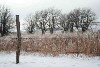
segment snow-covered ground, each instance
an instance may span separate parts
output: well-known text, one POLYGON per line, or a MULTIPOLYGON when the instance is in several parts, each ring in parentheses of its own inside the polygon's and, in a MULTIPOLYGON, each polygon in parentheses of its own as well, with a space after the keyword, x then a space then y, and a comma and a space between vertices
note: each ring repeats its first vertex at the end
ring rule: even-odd
POLYGON ((85 57, 87 56, 80 57, 82 56, 78 57, 70 55, 64 56, 66 55, 53 57, 51 56, 45 56, 41 55, 43 56, 31 54, 21 54, 20 59, 20 63, 18 64, 15 63, 16 59, 15 61, 16 57, 15 52, 9 53, 11 54, 8 53, 0 52, 0 67, 100 67, 100 57, 85 57))

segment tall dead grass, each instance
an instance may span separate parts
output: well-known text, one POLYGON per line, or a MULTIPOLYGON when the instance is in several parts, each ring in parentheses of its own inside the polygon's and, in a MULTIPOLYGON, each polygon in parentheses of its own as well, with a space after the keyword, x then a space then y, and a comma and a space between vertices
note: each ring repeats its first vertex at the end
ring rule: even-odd
MULTIPOLYGON (((38 52, 46 54, 49 54, 47 53, 56 55, 60 54, 75 53, 78 55, 81 53, 88 55, 93 55, 100 56, 100 35, 99 35, 100 33, 98 32, 91 35, 85 36, 81 35, 83 36, 74 36, 76 37, 72 36, 73 37, 69 36, 68 38, 68 36, 64 38, 60 37, 58 38, 54 37, 50 38, 22 38, 21 40, 22 46, 21 44, 21 49, 22 51, 31 52, 38 52)), ((12 39, 8 41, 6 40, 0 39, 0 51, 16 51, 17 39, 18 38, 12 38, 12 39)))

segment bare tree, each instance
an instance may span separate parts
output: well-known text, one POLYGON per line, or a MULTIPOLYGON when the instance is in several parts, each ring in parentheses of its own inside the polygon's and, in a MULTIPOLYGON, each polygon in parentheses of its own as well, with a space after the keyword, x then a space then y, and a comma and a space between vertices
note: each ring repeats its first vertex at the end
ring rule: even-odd
POLYGON ((79 9, 75 9, 72 11, 67 15, 68 19, 68 21, 70 24, 70 32, 73 32, 73 27, 75 26, 78 30, 79 26, 79 23, 80 13, 81 15, 80 10, 81 12, 80 7, 79 9))
POLYGON ((50 9, 47 9, 48 13, 48 17, 49 19, 48 23, 49 29, 51 34, 53 34, 54 30, 57 30, 55 29, 59 28, 60 20, 61 10, 56 9, 52 8, 48 8, 50 9))
POLYGON ((91 22, 92 24, 93 20, 94 22, 96 18, 96 14, 94 12, 93 13, 91 9, 82 9, 81 12, 81 24, 82 32, 85 32, 88 28, 91 22))
POLYGON ((60 17, 60 25, 63 29, 63 32, 67 32, 69 30, 69 26, 70 22, 69 24, 67 14, 62 14, 60 17))
POLYGON ((91 22, 93 22, 95 19, 95 13, 91 11, 93 10, 89 9, 82 8, 84 9, 82 9, 78 8, 80 9, 75 9, 68 14, 68 22, 70 22, 71 26, 70 24, 71 30, 72 32, 73 30, 73 26, 75 26, 78 30, 79 26, 82 30, 82 32, 85 32, 88 28, 91 22))
POLYGON ((8 8, 4 6, 0 6, 0 22, 1 26, 0 24, 1 28, 0 26, 1 30, 0 28, 1 32, 1 36, 7 35, 10 31, 11 28, 12 30, 14 22, 13 19, 10 9, 8 9, 8 8))
POLYGON ((26 26, 27 26, 26 30, 28 33, 32 33, 35 32, 35 26, 36 28, 35 24, 35 21, 33 17, 33 15, 30 15, 25 18, 25 19, 27 23, 26 26))
POLYGON ((33 15, 28 16, 26 19, 27 23, 28 21, 28 25, 27 29, 28 27, 27 31, 29 31, 29 33, 32 33, 35 28, 37 29, 41 29, 43 35, 44 34, 45 34, 46 29, 47 17, 47 11, 43 10, 42 11, 38 11, 33 15))

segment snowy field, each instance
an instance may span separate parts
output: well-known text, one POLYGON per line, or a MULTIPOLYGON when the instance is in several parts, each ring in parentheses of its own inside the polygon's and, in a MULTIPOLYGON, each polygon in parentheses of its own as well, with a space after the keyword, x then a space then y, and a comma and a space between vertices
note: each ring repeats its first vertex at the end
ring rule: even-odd
POLYGON ((16 59, 15 61, 16 57, 15 52, 9 53, 11 54, 4 52, 0 52, 0 67, 100 67, 100 57, 85 57, 87 56, 80 57, 82 56, 77 57, 72 55, 65 55, 67 56, 63 55, 57 56, 56 57, 50 56, 45 56, 41 55, 41 56, 37 54, 21 54, 20 59, 20 63, 18 64, 15 63, 16 59))

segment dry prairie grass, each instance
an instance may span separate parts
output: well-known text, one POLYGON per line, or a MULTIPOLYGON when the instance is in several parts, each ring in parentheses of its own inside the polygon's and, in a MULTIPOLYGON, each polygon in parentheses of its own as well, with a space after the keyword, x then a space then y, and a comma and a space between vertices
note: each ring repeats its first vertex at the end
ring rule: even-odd
MULTIPOLYGON (((51 54, 55 55, 62 54, 73 53, 77 53, 77 55, 81 53, 88 55, 99 55, 100 57, 100 35, 99 35, 100 33, 98 32, 95 33, 90 35, 86 35, 82 34, 84 35, 70 36, 65 36, 67 37, 63 36, 65 37, 60 36, 56 35, 58 36, 54 36, 49 38, 50 37, 36 38, 38 37, 34 38, 36 37, 32 38, 28 37, 24 38, 21 39, 21 44, 22 42, 21 49, 22 51, 31 52, 39 52, 45 54, 51 54)), ((0 39, 0 51, 16 51, 17 39, 18 38, 11 38, 10 40, 0 39)))

